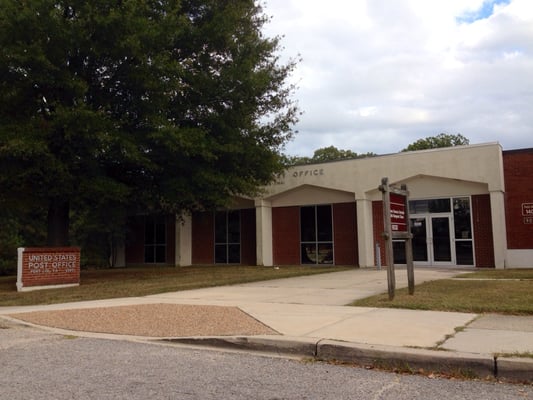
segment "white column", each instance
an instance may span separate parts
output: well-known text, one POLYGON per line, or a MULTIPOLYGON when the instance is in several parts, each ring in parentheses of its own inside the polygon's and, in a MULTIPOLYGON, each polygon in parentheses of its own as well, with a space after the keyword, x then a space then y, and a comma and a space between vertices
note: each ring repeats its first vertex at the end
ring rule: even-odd
POLYGON ((180 218, 177 216, 175 228, 176 230, 175 237, 175 266, 190 266, 192 263, 192 219, 190 215, 185 215, 180 218))
POLYGON ((372 210, 372 202, 365 198, 361 199, 356 199, 357 223, 357 231, 359 266, 362 267, 370 267, 375 266, 374 252, 373 233, 372 210))
POLYGON ((258 266, 272 266, 273 264, 272 227, 272 211, 270 202, 258 198, 255 203, 256 211, 256 257, 258 266))
POLYGON ((505 207, 504 193, 501 191, 490 192, 491 213, 493 237, 494 257, 495 267, 502 269, 506 267, 506 261, 507 243, 506 230, 505 207))

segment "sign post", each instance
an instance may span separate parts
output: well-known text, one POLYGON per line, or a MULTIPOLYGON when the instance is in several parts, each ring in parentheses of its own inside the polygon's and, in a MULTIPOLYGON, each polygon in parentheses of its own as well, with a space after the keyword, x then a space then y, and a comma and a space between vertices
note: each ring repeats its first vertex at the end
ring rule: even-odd
POLYGON ((382 179, 379 189, 382 193, 383 201, 384 233, 387 268, 388 288, 389 300, 393 300, 395 293, 395 277, 393 247, 393 240, 404 240, 405 244, 409 294, 414 294, 414 272, 412 246, 412 235, 409 228, 409 212, 408 203, 409 193, 405 184, 398 188, 393 185, 389 185, 387 177, 382 179))

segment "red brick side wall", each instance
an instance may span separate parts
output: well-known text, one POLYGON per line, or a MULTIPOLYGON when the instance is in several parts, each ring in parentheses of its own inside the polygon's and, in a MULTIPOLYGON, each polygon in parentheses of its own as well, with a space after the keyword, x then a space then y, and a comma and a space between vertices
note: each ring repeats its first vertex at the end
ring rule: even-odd
POLYGON ((255 209, 241 209, 241 265, 256 265, 257 261, 256 254, 256 226, 255 209))
POLYGON ((491 211, 490 195, 486 194, 482 195, 472 195, 472 206, 473 228, 474 235, 475 263, 476 267, 495 267, 494 256, 493 237, 491 211))
POLYGON ((275 265, 301 265, 300 255, 299 207, 277 207, 272 209, 273 255, 273 261, 275 265))
POLYGON ((192 264, 214 264, 214 217, 213 213, 204 212, 202 213, 194 213, 192 217, 192 264))
POLYGON ((172 215, 166 216, 166 263, 171 265, 175 265, 175 252, 176 234, 176 218, 172 215))
POLYGON ((356 210, 355 203, 339 203, 333 205, 334 248, 335 265, 358 265, 358 254, 356 220, 356 210))
POLYGON ((128 227, 125 251, 125 258, 126 264, 144 264, 144 237, 145 233, 144 216, 133 216, 128 219, 128 227))
POLYGON ((21 255, 22 260, 21 271, 19 271, 19 280, 16 285, 21 288, 52 285, 75 284, 80 284, 80 248, 69 247, 59 248, 55 247, 53 248, 25 248, 21 255))
POLYGON ((525 203, 533 203, 533 149, 526 149, 514 151, 504 151, 503 156, 505 188, 507 243, 509 249, 533 249, 533 223, 523 215, 522 205, 525 203))
MULTIPOLYGON (((383 237, 384 228, 383 209, 383 201, 372 201, 372 213, 373 225, 374 233, 373 231, 374 245, 376 242, 380 244, 381 265, 386 265, 385 245, 385 241, 383 237)), ((376 256, 374 253, 374 259, 376 256)))

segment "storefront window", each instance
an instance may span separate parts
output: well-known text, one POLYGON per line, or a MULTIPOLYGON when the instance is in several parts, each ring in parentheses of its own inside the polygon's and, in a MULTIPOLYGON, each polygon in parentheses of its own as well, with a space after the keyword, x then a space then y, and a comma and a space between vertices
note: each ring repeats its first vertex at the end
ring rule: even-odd
POLYGON ((145 263, 166 263, 166 225, 164 217, 146 217, 145 222, 145 263))
MULTIPOLYGON (((472 224, 471 219, 470 197, 463 197, 413 200, 409 201, 410 219, 410 228, 413 235, 413 258, 415 262, 426 263, 432 265, 439 264, 474 265, 472 224)), ((404 252, 396 244, 395 251, 395 259, 399 262, 404 259, 404 252)))
POLYGON ((240 215, 239 211, 224 211, 215 213, 215 263, 234 264, 240 263, 240 215))
POLYGON ((446 213, 450 212, 450 198, 440 198, 442 199, 437 199, 415 200, 409 201, 409 210, 410 214, 416 214, 439 213, 446 213))
POLYGON ((454 228, 456 256, 456 261, 458 265, 474 265, 472 237, 472 229, 470 203, 470 198, 468 197, 453 198, 453 206, 454 228))
POLYGON ((302 264, 334 264, 333 249, 333 237, 332 214, 332 209, 330 205, 321 205, 319 206, 311 206, 301 207, 300 211, 301 257, 302 264))

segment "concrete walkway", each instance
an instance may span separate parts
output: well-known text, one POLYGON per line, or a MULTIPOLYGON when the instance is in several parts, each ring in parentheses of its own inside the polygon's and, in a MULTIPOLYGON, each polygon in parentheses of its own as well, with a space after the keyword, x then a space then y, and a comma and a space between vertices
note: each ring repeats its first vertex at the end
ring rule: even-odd
MULTIPOLYGON (((315 356, 319 355, 319 345, 324 346, 320 358, 369 362, 377 360, 408 362, 412 366, 445 366, 475 370, 480 377, 486 373, 533 382, 533 358, 509 359, 500 357, 496 366, 494 357, 501 353, 533 353, 533 317, 522 317, 463 313, 353 307, 345 307, 351 301, 387 291, 386 270, 357 269, 341 272, 187 291, 167 293, 143 297, 127 298, 44 306, 0 307, 0 316, 22 312, 79 308, 105 307, 123 305, 159 303, 235 306, 277 331, 283 336, 212 339, 210 343, 222 343, 236 347, 296 352, 305 353, 309 347, 315 356)), ((416 283, 453 277, 462 271, 455 269, 439 269, 417 268, 415 272, 416 283)), ((396 288, 407 287, 406 270, 396 269, 396 288)), ((208 343, 205 338, 188 338, 179 342, 208 343)))

